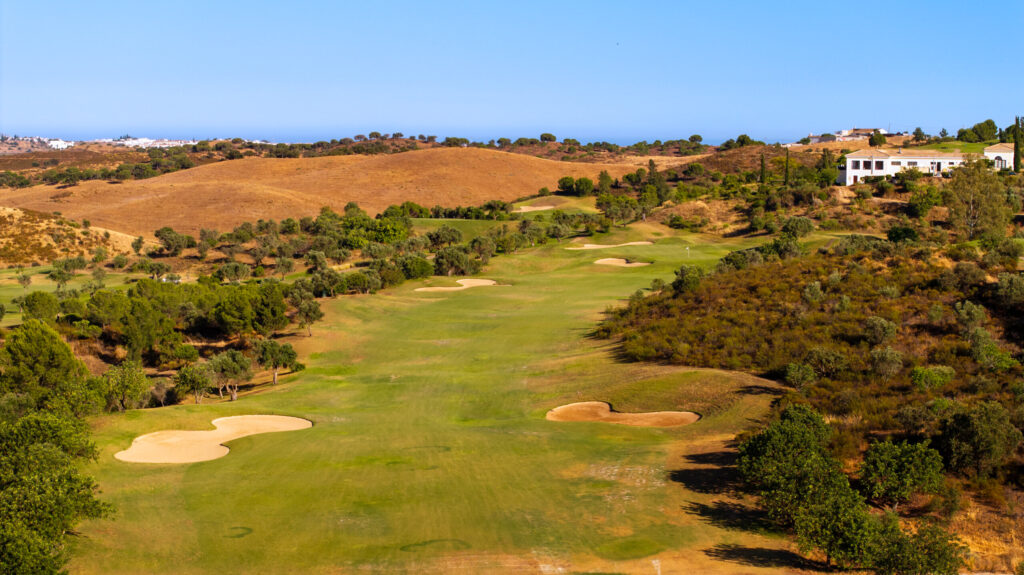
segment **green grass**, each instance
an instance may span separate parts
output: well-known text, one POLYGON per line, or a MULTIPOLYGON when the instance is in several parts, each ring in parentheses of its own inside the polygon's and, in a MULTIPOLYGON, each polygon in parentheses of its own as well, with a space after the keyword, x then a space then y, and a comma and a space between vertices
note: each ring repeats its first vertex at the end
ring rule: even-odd
MULTIPOLYGON (((4 305, 7 312, 0 323, 1 327, 9 327, 21 323, 21 317, 17 306, 12 303, 13 298, 23 295, 29 291, 39 291, 54 292, 57 288, 56 283, 49 280, 44 276, 51 270, 51 265, 34 267, 26 267, 22 270, 31 276, 32 281, 28 288, 22 288, 17 279, 19 273, 17 268, 0 269, 0 304, 4 305)), ((144 275, 109 271, 103 282, 106 287, 114 288, 126 286, 129 279, 144 277, 144 275)), ((82 270, 66 285, 70 289, 80 289, 87 283, 93 279, 89 270, 82 270)))
POLYGON ((935 150, 945 152, 956 152, 970 154, 982 154, 986 147, 999 143, 997 139, 992 141, 975 143, 970 143, 958 141, 942 142, 920 146, 921 149, 935 150))
MULTIPOLYGON (((414 292, 423 282, 414 282, 371 296, 350 296, 324 302, 328 318, 313 328, 314 338, 292 337, 309 368, 239 402, 179 406, 99 417, 94 425, 101 456, 89 469, 117 511, 115 519, 85 522, 73 548, 72 573, 231 573, 444 572, 456 564, 467 572, 519 571, 500 558, 536 558, 569 568, 582 556, 586 570, 612 571, 646 565, 661 550, 700 552, 717 544, 743 542, 776 548, 785 543, 719 526, 680 510, 693 501, 708 502, 716 496, 691 492, 668 479, 669 467, 678 463, 678 447, 733 436, 765 414, 770 396, 740 393, 746 377, 719 372, 616 363, 610 343, 587 338, 603 311, 657 278, 669 281, 682 262, 710 264, 729 251, 756 242, 683 234, 650 245, 592 251, 568 251, 564 242, 493 260, 481 276, 509 285, 445 293, 414 292), (210 420, 224 415, 272 413, 309 418, 315 426, 307 430, 251 436, 230 442, 231 453, 219 460, 185 465, 126 464, 112 458, 137 435, 162 429, 211 429, 210 420), (695 409, 706 416, 698 424, 675 429, 648 429, 597 423, 553 423, 543 418, 550 407, 583 399, 608 401, 621 410, 695 409), (654 262, 643 268, 595 267, 593 260, 618 256, 654 262)), ((638 226, 585 241, 614 243, 653 238, 654 226, 638 226)), ((467 228, 488 223, 462 222, 467 228)))

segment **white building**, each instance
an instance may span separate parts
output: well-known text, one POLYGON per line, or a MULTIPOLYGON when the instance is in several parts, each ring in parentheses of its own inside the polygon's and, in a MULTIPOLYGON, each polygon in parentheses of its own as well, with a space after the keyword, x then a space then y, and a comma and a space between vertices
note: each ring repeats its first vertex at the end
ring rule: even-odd
POLYGON ((65 141, 60 139, 51 139, 46 142, 51 149, 62 150, 69 148, 74 146, 74 142, 65 141))
MULTIPOLYGON (((869 148, 846 154, 846 169, 841 169, 838 182, 844 185, 856 184, 866 177, 892 177, 902 170, 914 168, 926 174, 939 175, 969 160, 970 154, 944 152, 922 149, 889 149, 869 148)), ((993 161, 997 169, 1011 168, 1013 164, 1013 144, 997 144, 984 149, 984 157, 993 161)))
POLYGON ((992 161, 996 169, 1013 169, 1014 148, 1012 143, 1001 143, 984 148, 984 157, 992 161))

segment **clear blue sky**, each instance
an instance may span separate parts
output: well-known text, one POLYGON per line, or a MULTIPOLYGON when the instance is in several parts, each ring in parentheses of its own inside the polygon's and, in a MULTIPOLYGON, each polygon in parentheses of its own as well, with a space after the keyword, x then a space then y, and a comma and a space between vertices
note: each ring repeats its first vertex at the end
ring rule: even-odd
POLYGON ((633 141, 677 138, 699 133, 716 142, 745 132, 758 139, 784 141, 851 126, 954 131, 990 117, 1003 127, 1024 110, 1020 64, 1024 1, 996 0, 980 4, 958 1, 770 2, 599 2, 287 1, 208 1, 148 2, 0 0, 0 133, 74 138, 115 137, 124 133, 155 137, 244 137, 296 142, 336 138, 372 131, 463 136, 476 139, 538 135, 542 130, 583 140, 633 141))

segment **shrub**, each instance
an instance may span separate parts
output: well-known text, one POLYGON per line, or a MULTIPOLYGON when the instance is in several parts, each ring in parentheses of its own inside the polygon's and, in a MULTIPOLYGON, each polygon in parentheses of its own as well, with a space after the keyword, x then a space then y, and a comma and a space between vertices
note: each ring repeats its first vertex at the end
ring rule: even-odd
POLYGON ((864 334, 866 340, 872 345, 880 345, 890 340, 896 336, 898 326, 894 323, 877 316, 871 316, 865 321, 864 334))
POLYGON ((810 350, 805 359, 805 363, 811 367, 818 376, 825 377, 832 377, 848 368, 849 363, 845 355, 838 351, 832 349, 821 347, 815 347, 810 350))
POLYGON ((785 378, 786 383, 797 389, 801 389, 808 384, 814 381, 815 377, 815 373, 811 366, 801 363, 791 363, 786 366, 785 378))
POLYGON ((884 348, 877 348, 871 351, 870 355, 871 359, 872 367, 875 373, 886 379, 890 378, 898 373, 903 368, 903 361, 902 354, 888 346, 884 348))
POLYGON ((680 294, 694 291, 699 286, 704 274, 703 269, 699 267, 690 265, 682 265, 676 272, 676 279, 672 282, 671 287, 676 294, 680 294))
POLYGON ((922 391, 926 391, 944 386, 951 382, 955 376, 955 370, 949 366, 939 365, 934 366, 919 366, 912 369, 910 373, 911 382, 922 391))
POLYGON ((814 229, 814 222, 808 218, 799 216, 790 218, 783 224, 781 231, 785 234, 798 238, 804 237, 810 234, 814 229))

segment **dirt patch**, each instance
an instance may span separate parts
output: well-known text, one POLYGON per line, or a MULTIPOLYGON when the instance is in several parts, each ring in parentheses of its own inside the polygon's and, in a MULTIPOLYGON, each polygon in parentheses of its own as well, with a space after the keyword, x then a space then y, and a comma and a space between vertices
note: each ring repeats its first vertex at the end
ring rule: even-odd
POLYGON ((116 453, 114 457, 124 462, 149 463, 187 463, 213 460, 224 456, 230 451, 223 443, 250 435, 265 433, 297 430, 312 427, 312 422, 301 418, 270 415, 245 415, 219 418, 212 421, 216 429, 207 431, 173 430, 158 431, 140 436, 134 439, 129 449, 116 453))
POLYGON ((644 427, 672 427, 692 424, 700 419, 700 415, 692 412, 668 411, 641 413, 622 413, 613 411, 607 402, 589 401, 569 404, 557 407, 547 412, 546 419, 551 421, 570 422, 586 421, 591 422, 603 422, 644 427))
POLYGON ((639 241, 635 242, 630 242, 612 245, 594 244, 585 244, 582 246, 570 247, 564 248, 568 250, 588 250, 612 248, 629 246, 644 245, 652 245, 652 242, 648 241, 639 241))
POLYGON ((556 206, 546 205, 541 206, 521 206, 514 211, 514 213, 526 213, 539 211, 550 210, 556 206))
POLYGON ((444 292, 459 291, 475 287, 480 287, 495 286, 499 285, 494 280, 484 279, 464 279, 462 280, 457 280, 456 283, 461 284, 457 287, 429 287, 417 288, 413 291, 422 292, 444 292))
POLYGON ((620 258, 603 258, 595 261, 594 263, 598 265, 603 265, 619 267, 641 267, 649 265, 651 264, 648 262, 634 262, 620 258))

